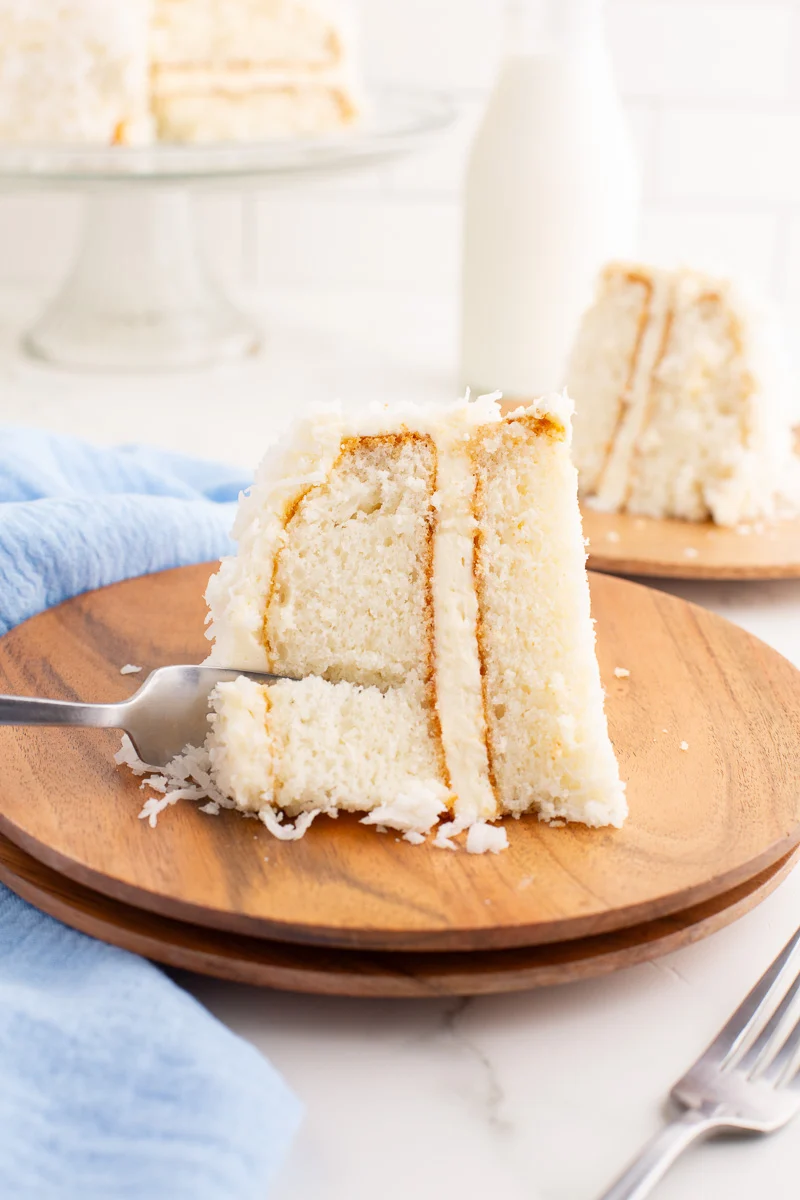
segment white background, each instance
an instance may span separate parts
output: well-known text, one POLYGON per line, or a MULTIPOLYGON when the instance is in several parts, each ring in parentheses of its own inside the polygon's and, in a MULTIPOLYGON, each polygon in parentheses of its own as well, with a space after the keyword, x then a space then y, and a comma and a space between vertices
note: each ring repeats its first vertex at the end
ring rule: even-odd
MULTIPOLYGON (((644 257, 679 260, 736 275, 787 305, 791 330, 800 326, 800 0, 608 0, 608 24, 617 74, 639 150, 646 189, 641 249, 644 257)), ((446 89, 456 94, 464 113, 460 126, 430 153, 396 167, 326 185, 244 196, 217 196, 204 202, 204 233, 218 268, 228 277, 249 284, 320 284, 451 291, 458 277, 459 187, 468 136, 490 85, 500 41, 502 0, 361 0, 364 69, 372 79, 446 89)), ((78 223, 79 202, 71 197, 18 195, 0 197, 0 282, 31 282, 52 288, 67 264, 78 223)))

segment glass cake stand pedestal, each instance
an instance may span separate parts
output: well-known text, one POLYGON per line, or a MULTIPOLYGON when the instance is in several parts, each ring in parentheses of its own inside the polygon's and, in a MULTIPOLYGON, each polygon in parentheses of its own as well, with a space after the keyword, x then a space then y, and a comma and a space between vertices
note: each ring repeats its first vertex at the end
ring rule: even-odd
POLYGON ((0 152, 0 187, 31 189, 31 184, 56 190, 79 190, 85 194, 84 227, 76 258, 59 292, 22 339, 27 355, 60 367, 84 370, 156 370, 198 367, 257 351, 262 331, 225 295, 206 263, 195 220, 193 194, 202 189, 260 187, 323 178, 385 162, 412 152, 450 124, 454 114, 449 100, 438 94, 394 90, 375 93, 368 122, 354 131, 321 139, 288 139, 266 143, 199 146, 3 148, 0 152))

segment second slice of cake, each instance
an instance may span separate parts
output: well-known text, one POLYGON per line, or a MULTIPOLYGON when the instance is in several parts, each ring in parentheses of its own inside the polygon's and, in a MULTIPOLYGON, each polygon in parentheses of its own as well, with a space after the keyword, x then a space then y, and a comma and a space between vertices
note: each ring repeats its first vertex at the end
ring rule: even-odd
POLYGON ((641 265, 611 264, 600 277, 595 302, 584 316, 573 351, 568 380, 577 405, 574 452, 582 492, 591 506, 609 512, 625 510, 652 517, 671 517, 729 525, 772 518, 800 508, 800 461, 792 453, 791 421, 779 362, 781 351, 768 321, 754 317, 731 284, 688 270, 669 271, 641 265))
POLYGON ((414 841, 442 820, 444 837, 469 828, 474 850, 506 840, 484 825, 506 815, 534 811, 542 818, 620 825, 627 811, 607 728, 594 642, 575 474, 569 455, 571 403, 564 397, 550 397, 504 418, 491 397, 442 409, 372 410, 352 419, 333 409, 301 422, 288 442, 268 456, 241 507, 234 531, 240 550, 208 584, 213 664, 296 677, 266 687, 245 678, 219 688, 208 747, 214 784, 240 808, 258 813, 277 836, 297 836, 318 812, 363 811, 374 824, 400 829, 414 841))

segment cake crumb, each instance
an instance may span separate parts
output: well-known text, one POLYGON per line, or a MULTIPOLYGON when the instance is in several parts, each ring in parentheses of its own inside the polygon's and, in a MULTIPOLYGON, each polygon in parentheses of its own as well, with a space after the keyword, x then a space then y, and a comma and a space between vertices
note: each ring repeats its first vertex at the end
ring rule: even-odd
POLYGON ((467 852, 471 854, 480 854, 488 852, 498 853, 508 848, 508 839, 506 829, 502 826, 492 826, 483 821, 478 821, 469 827, 467 834, 466 845, 467 852))
POLYGON ((682 741, 680 744, 680 748, 682 751, 686 751, 689 749, 689 745, 687 741, 682 741))
POLYGON ((699 557, 699 551, 697 548, 689 546, 690 547, 685 547, 683 551, 684 557, 691 559, 695 559, 699 557))
POLYGON ((618 543, 620 540, 620 535, 618 531, 614 530, 608 530, 605 535, 606 540, 613 543, 618 543))
POLYGON ((120 668, 119 674, 124 675, 133 674, 142 672, 143 667, 131 664, 127 664, 120 668))
POLYGON ((614 676, 620 679, 627 678, 630 676, 630 670, 623 667, 618 666, 614 668, 614 676))

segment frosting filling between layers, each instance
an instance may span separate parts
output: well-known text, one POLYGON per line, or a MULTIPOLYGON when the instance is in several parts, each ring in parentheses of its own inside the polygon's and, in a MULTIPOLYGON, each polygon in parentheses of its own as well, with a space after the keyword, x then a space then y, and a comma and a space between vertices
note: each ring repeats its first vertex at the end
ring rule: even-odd
POLYGON ((442 740, 452 788, 457 797, 456 816, 467 823, 497 815, 497 805, 490 779, 480 662, 477 641, 478 604, 474 579, 474 561, 476 522, 473 507, 475 484, 469 450, 470 433, 459 422, 455 427, 444 425, 437 434, 438 464, 438 520, 434 551, 433 594, 434 598, 436 690, 442 740))
POLYGON ((601 511, 616 511, 625 505, 629 492, 632 465, 635 457, 637 442, 644 428, 651 397, 653 375, 664 352, 665 333, 671 309, 671 289, 667 278, 662 273, 654 274, 643 315, 644 327, 639 334, 633 351, 628 386, 602 472, 587 502, 589 506, 601 511))

